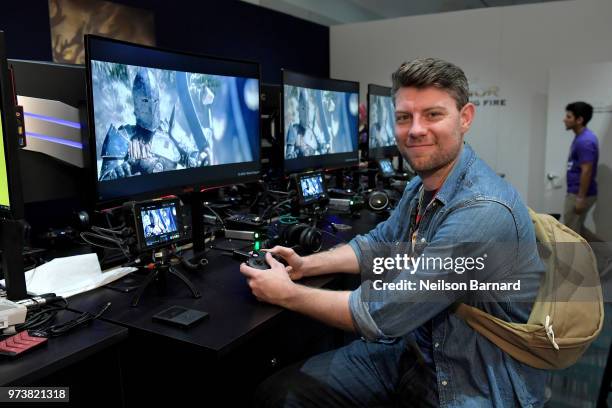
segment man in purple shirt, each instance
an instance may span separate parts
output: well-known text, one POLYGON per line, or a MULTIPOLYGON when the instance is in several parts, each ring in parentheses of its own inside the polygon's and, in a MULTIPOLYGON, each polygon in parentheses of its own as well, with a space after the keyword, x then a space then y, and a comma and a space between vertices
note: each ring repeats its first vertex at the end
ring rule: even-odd
POLYGON ((575 136, 570 148, 567 166, 567 194, 564 209, 564 223, 573 230, 580 234, 587 214, 590 209, 596 201, 597 193, 596 176, 599 152, 597 136, 586 127, 593 114, 593 108, 590 104, 583 102, 575 102, 567 105, 564 121, 567 130, 572 130, 575 136))

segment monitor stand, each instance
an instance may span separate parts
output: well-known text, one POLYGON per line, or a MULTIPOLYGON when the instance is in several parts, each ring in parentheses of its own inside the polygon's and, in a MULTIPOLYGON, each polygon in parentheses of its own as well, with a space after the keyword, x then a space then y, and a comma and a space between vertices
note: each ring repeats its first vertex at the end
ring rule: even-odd
POLYGON ((22 253, 24 244, 23 229, 23 220, 18 220, 0 219, 0 239, 2 251, 2 270, 4 274, 7 295, 7 299, 12 300, 21 300, 26 298, 27 294, 22 253))

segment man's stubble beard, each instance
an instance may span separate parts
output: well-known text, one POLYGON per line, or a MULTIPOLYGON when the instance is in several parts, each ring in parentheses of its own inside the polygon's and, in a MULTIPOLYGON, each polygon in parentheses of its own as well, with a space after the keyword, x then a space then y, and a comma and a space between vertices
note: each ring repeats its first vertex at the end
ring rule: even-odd
POLYGON ((442 152, 437 151, 431 156, 427 162, 421 165, 416 165, 408 156, 407 152, 402 154, 403 158, 407 161, 413 170, 420 175, 432 174, 456 160, 461 150, 462 142, 462 137, 458 135, 459 141, 456 147, 452 151, 442 152))

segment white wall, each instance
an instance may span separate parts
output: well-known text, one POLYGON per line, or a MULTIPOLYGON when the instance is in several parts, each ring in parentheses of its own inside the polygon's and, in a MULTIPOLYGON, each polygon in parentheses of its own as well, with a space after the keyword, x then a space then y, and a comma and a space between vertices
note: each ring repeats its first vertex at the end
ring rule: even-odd
MULTIPOLYGON (((549 70, 553 67, 578 61, 585 63, 612 61, 612 23, 612 0, 575 0, 518 6, 472 10, 335 26, 330 28, 330 71, 331 77, 361 81, 361 100, 364 101, 368 83, 390 86, 390 75, 403 61, 422 56, 439 57, 455 63, 464 69, 473 89, 481 90, 493 86, 499 87, 498 97, 506 100, 506 107, 481 107, 477 109, 476 121, 467 139, 487 162, 497 171, 506 175, 532 208, 544 212, 550 211, 544 198, 546 189, 545 168, 548 85, 549 70)), ((558 157, 560 163, 566 163, 567 151, 558 157)), ((561 122, 564 112, 560 111, 557 115, 561 122)))

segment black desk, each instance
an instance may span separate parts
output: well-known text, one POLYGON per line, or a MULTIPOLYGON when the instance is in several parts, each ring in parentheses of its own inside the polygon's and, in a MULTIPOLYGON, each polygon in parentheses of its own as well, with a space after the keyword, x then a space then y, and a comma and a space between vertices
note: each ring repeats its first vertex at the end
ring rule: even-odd
MULTIPOLYGON (((100 304, 110 301, 113 306, 103 315, 104 320, 129 328, 129 338, 122 356, 122 362, 128 406, 145 402, 158 403, 162 401, 169 403, 187 402, 192 398, 202 399, 202 394, 224 398, 226 403, 244 405, 249 401, 252 390, 263 379, 279 367, 317 352, 333 348, 341 343, 343 334, 310 319, 256 300, 239 270, 239 262, 219 251, 212 250, 206 255, 210 263, 201 271, 184 271, 203 295, 200 299, 193 299, 187 287, 173 277, 168 277, 165 294, 158 294, 154 285, 143 295, 137 308, 129 306, 134 293, 122 293, 104 287, 70 298, 70 308, 78 311, 94 309, 100 304), (186 330, 153 321, 151 316, 173 305, 209 312, 209 318, 186 330)), ((336 233, 337 239, 324 233, 324 247, 328 248, 342 241, 347 241, 354 236, 368 231, 384 218, 364 210, 360 220, 340 215, 328 215, 319 227, 333 234, 329 222, 344 223, 354 226, 351 230, 336 233)), ((344 280, 332 275, 305 279, 302 283, 310 286, 338 289, 344 286, 344 280)))
MULTIPOLYGON (((187 287, 172 277, 168 277, 166 293, 158 294, 153 284, 145 293, 136 308, 130 306, 133 293, 122 293, 105 287, 70 298, 70 308, 78 311, 95 309, 98 305, 111 301, 113 306, 104 314, 103 318, 113 323, 154 335, 162 336, 200 347, 221 357, 259 331, 266 328, 266 324, 286 310, 279 307, 259 302, 251 293, 244 277, 239 271, 239 262, 220 251, 212 250, 207 253, 209 264, 200 271, 183 271, 200 291, 203 296, 199 299, 193 299, 187 287), (208 312, 208 319, 187 330, 176 328, 152 320, 152 316, 173 305, 177 305, 208 312)), ((364 211, 360 219, 351 219, 341 215, 329 215, 326 219, 332 222, 349 224, 354 227, 350 230, 334 234, 341 240, 336 240, 327 234, 323 235, 324 247, 328 248, 342 241, 347 241, 355 235, 367 232, 381 220, 380 216, 364 211)), ((334 275, 304 279, 301 283, 315 287, 327 287, 334 279, 334 275)), ((330 226, 323 222, 320 227, 331 233, 330 226)))
MULTIPOLYGON (((103 351, 127 338, 128 332, 126 328, 100 321, 93 321, 88 326, 79 328, 60 337, 49 339, 47 343, 17 358, 0 358, 0 386, 31 384, 55 372, 103 351)), ((60 311, 57 317, 57 322, 64 322, 77 317, 76 313, 69 311, 60 311)))
MULTIPOLYGON (((122 406, 124 399, 122 388, 120 353, 120 344, 128 337, 128 329, 105 322, 97 320, 84 327, 78 328, 60 337, 49 339, 46 344, 13 359, 4 357, 0 359, 0 386, 64 386, 70 388, 70 404, 61 404, 67 406, 82 406, 94 396, 99 394, 95 399, 107 406, 122 406), (100 388, 104 388, 104 392, 100 393, 100 388)), ((61 323, 75 318, 77 314, 70 311, 59 311, 56 322, 61 323)), ((29 406, 26 402, 13 405, 20 407, 29 406)), ((45 406, 45 403, 38 403, 34 406, 45 406)))

